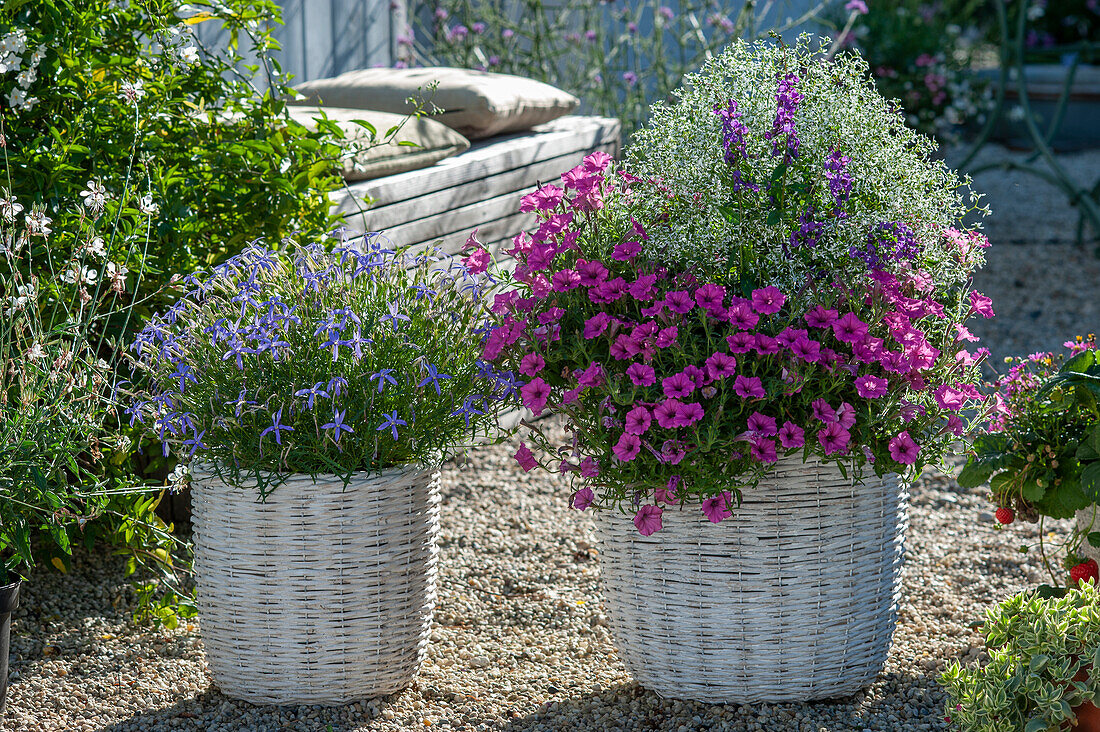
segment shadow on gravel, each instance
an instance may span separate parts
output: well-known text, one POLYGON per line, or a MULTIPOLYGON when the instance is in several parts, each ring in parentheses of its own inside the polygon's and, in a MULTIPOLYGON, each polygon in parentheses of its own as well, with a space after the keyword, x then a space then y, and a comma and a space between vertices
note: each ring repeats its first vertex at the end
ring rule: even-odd
POLYGON ((535 732, 593 730, 621 730, 625 732, 648 732, 652 730, 799 732, 863 732, 867 730, 939 730, 947 728, 942 715, 943 692, 933 676, 889 673, 881 675, 871 688, 852 697, 804 704, 764 704, 742 705, 710 704, 664 699, 634 683, 621 685, 596 694, 546 702, 537 712, 491 727, 506 732, 535 732))

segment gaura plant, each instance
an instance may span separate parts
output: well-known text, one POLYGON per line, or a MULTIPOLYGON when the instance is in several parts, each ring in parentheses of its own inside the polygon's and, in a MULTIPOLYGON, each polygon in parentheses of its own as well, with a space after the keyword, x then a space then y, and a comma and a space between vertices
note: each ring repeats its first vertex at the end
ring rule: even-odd
POLYGON ((184 461, 198 458, 238 485, 248 478, 266 495, 281 475, 293 473, 350 475, 409 464, 432 466, 475 437, 490 435, 497 405, 515 390, 514 376, 496 370, 480 357, 480 334, 486 328, 482 292, 489 279, 476 267, 391 247, 377 234, 337 240, 330 253, 320 241, 301 246, 290 241, 277 253, 257 244, 210 271, 186 277, 187 293, 166 312, 154 317, 133 343, 139 369, 146 371, 151 388, 131 403, 127 414, 156 434, 166 455, 173 447, 184 461))
POLYGON ((501 320, 486 341, 483 356, 522 373, 522 404, 535 413, 562 413, 570 435, 563 445, 537 428, 530 435, 541 456, 524 444, 515 457, 528 470, 539 464, 574 478, 573 506, 629 510, 643 535, 660 529, 663 506, 693 504, 717 523, 732 514, 740 499, 784 455, 816 456, 855 473, 915 471, 940 459, 970 427, 963 410, 980 402, 975 366, 985 353, 966 350, 968 317, 993 315, 989 299, 968 288, 969 275, 983 260, 984 236, 959 225, 968 208, 960 191, 967 183, 929 156, 933 143, 905 127, 901 115, 874 91, 857 56, 830 58, 803 39, 794 49, 772 44, 737 44, 687 79, 676 103, 654 107, 652 124, 640 131, 621 168, 599 153, 522 200, 521 209, 539 215, 538 229, 515 238, 513 288, 497 294, 492 308, 501 320))

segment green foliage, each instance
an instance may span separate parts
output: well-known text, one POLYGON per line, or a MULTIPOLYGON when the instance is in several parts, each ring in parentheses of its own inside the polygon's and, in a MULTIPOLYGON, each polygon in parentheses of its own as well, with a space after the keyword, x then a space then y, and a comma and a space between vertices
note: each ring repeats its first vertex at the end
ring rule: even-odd
POLYGON ((1057 597, 1042 597, 1037 593, 1025 593, 1012 597, 988 612, 983 631, 990 659, 984 666, 963 667, 956 661, 940 677, 948 693, 947 717, 965 732, 1056 732, 1076 723, 1073 708, 1096 699, 1100 689, 1100 596, 1094 583, 1084 584, 1057 597))

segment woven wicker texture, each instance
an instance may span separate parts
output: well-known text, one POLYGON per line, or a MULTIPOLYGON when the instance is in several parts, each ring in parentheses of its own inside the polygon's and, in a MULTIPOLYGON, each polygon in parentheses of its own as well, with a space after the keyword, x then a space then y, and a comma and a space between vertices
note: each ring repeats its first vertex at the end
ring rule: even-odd
POLYGON ((198 601, 207 661, 215 683, 227 695, 254 703, 291 704, 340 704, 393 693, 405 688, 416 674, 426 650, 436 596, 439 473, 400 469, 353 479, 346 489, 338 478, 297 476, 276 488, 262 504, 254 490, 235 489, 206 474, 193 480, 193 517, 198 601))
POLYGON ((708 521, 698 506, 664 509, 662 530, 646 538, 638 533, 629 515, 604 510, 597 520, 605 603, 614 640, 627 669, 642 685, 665 697, 720 703, 799 701, 847 696, 868 685, 883 667, 896 621, 908 493, 898 478, 856 484, 843 478, 837 467, 795 457, 782 460, 757 489, 745 493, 743 505, 718 525, 708 521))

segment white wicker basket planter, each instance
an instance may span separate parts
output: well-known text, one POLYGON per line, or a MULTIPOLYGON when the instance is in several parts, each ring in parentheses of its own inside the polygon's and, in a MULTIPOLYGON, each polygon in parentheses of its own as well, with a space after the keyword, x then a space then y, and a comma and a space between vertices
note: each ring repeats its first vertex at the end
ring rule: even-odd
POLYGON ((773 473, 745 498, 733 516, 715 525, 696 507, 664 509, 662 530, 646 538, 638 533, 630 516, 606 510, 597 517, 604 599, 615 644, 629 672, 644 686, 665 697, 721 703, 802 701, 847 696, 867 686, 883 668, 896 620, 908 493, 899 479, 871 479, 859 485, 843 478, 836 466, 813 462, 803 465, 798 457, 781 460, 773 473))
MULTIPOLYGON (((1075 519, 1077 531, 1087 536, 1091 532, 1100 531, 1100 507, 1094 504, 1076 512, 1075 519)), ((1100 548, 1091 546, 1085 537, 1080 544, 1080 553, 1087 559, 1091 559, 1100 563, 1100 548)))
POLYGON ((231 488, 215 477, 198 474, 192 484, 195 560, 201 628, 209 669, 217 686, 229 696, 257 704, 340 704, 394 693, 406 687, 417 672, 426 650, 436 595, 439 474, 424 470, 396 469, 379 474, 358 476, 345 488, 336 477, 293 476, 259 503, 256 490, 231 488))

